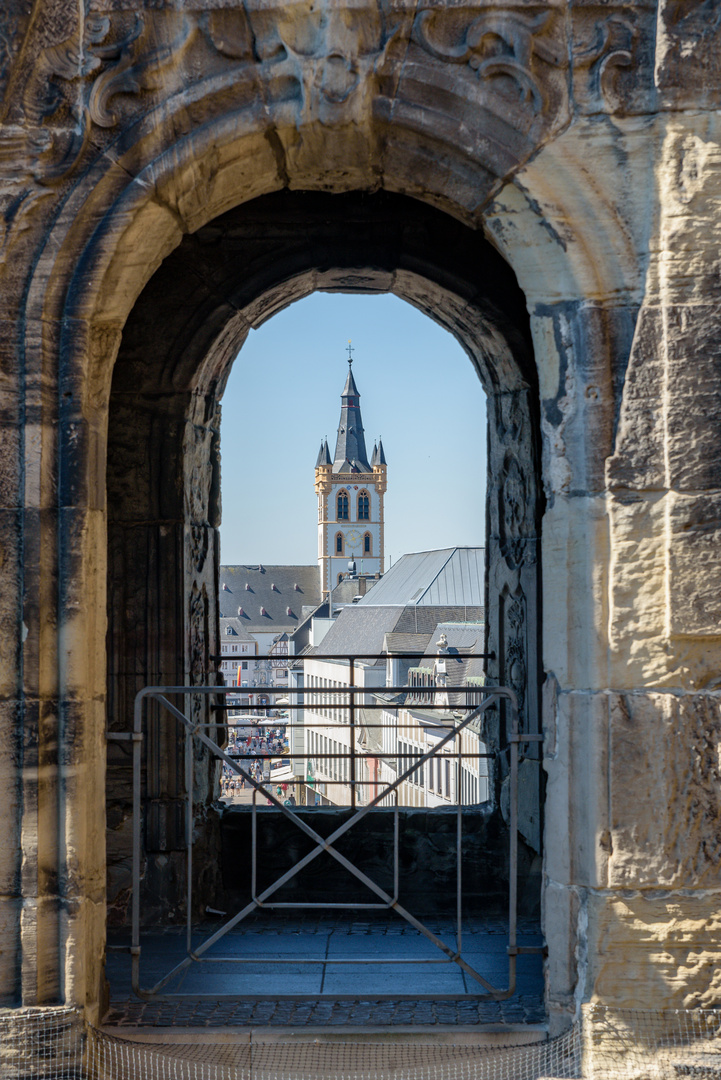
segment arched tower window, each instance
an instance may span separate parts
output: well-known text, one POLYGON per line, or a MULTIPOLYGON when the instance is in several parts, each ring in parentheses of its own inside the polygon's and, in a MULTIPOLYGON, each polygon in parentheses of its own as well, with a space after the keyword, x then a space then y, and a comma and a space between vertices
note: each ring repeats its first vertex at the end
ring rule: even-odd
POLYGON ((343 490, 338 492, 337 499, 337 520, 348 520, 349 516, 349 498, 347 492, 343 490))
POLYGON ((372 537, 370 533, 366 532, 363 538, 363 551, 364 555, 368 555, 372 553, 372 537))
POLYGON ((344 538, 342 532, 337 532, 335 540, 335 548, 336 554, 344 554, 344 538))
POLYGON ((357 521, 369 520, 370 516, 370 500, 367 491, 361 491, 358 496, 357 509, 357 521))

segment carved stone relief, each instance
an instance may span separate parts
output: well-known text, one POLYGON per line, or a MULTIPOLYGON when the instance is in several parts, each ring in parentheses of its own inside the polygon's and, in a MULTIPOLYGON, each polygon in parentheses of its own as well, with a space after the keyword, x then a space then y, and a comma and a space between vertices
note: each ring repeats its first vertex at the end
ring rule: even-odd
POLYGON ((563 70, 568 62, 555 11, 536 5, 528 11, 515 10, 511 7, 490 10, 465 16, 460 23, 455 12, 433 8, 421 11, 415 21, 413 35, 416 42, 432 56, 441 61, 468 66, 481 81, 486 81, 494 92, 514 103, 529 107, 535 113, 540 112, 549 99, 540 68, 546 66, 563 70))
POLYGON ((234 109, 266 110, 289 109, 297 126, 314 118, 335 123, 386 121, 390 113, 389 88, 394 86, 399 106, 393 111, 412 125, 426 124, 422 86, 435 86, 438 107, 447 86, 474 99, 480 124, 489 111, 500 121, 490 150, 487 139, 471 137, 468 150, 490 174, 508 175, 546 138, 569 122, 573 106, 627 110, 635 92, 625 76, 632 71, 638 83, 639 51, 648 37, 649 3, 574 5, 570 43, 564 12, 555 4, 444 7, 432 6, 416 12, 369 0, 362 8, 320 8, 253 3, 203 11, 140 6, 131 11, 101 2, 92 3, 84 19, 59 19, 58 32, 74 23, 69 36, 29 43, 16 81, 24 90, 6 117, 17 129, 6 126, 0 158, 14 161, 16 190, 2 192, 0 251, 26 227, 26 219, 47 190, 87 169, 119 130, 132 142, 131 125, 162 103, 179 110, 187 101, 206 118, 215 110, 214 95, 231 94, 234 109), (569 58, 574 70, 569 98, 569 58), (448 67, 457 72, 448 83, 448 67))

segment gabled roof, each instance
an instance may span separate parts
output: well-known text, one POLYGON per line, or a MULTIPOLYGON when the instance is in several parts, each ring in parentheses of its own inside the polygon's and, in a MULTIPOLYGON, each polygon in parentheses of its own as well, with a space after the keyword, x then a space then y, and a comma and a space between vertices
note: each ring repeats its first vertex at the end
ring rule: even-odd
POLYGON ((219 621, 220 625, 220 630, 221 644, 230 640, 236 643, 241 641, 246 642, 256 642, 255 637, 249 632, 242 619, 235 617, 221 617, 219 621))
POLYGON ((362 608, 361 602, 343 608, 328 631, 317 651, 320 655, 333 654, 350 655, 366 653, 377 654, 382 653, 384 638, 387 632, 392 631, 402 612, 402 608, 378 608, 372 607, 362 608))
POLYGON ((321 601, 318 566, 292 566, 268 565, 263 567, 243 565, 220 566, 219 576, 220 582, 219 605, 222 616, 236 618, 248 632, 280 634, 284 632, 292 634, 303 620, 303 607, 316 607, 321 601), (242 608, 242 615, 238 615, 238 608, 242 608))
POLYGON ((484 549, 480 547, 455 547, 407 554, 391 567, 374 587, 371 594, 364 597, 356 606, 407 606, 482 607, 484 602, 484 549))

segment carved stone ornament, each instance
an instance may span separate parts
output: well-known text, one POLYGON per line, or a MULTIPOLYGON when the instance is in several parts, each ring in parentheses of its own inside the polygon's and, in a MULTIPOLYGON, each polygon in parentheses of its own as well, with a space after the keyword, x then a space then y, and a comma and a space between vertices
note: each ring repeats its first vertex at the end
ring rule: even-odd
POLYGON ((514 597, 508 605, 506 612, 506 678, 510 687, 517 693, 519 713, 523 712, 526 692, 527 672, 525 638, 525 605, 522 597, 514 597))
POLYGON ((501 504, 502 550, 509 566, 517 566, 521 561, 525 544, 525 540, 521 533, 522 525, 526 515, 526 486, 520 466, 516 458, 512 456, 506 466, 505 475, 501 491, 501 504))
POLYGON ((629 14, 616 12, 593 26, 593 40, 577 42, 574 48, 574 68, 580 70, 588 69, 592 93, 603 99, 612 107, 620 107, 622 100, 615 86, 619 68, 628 68, 633 65, 635 44, 639 34, 638 30, 629 14))
POLYGON ((547 10, 531 15, 517 11, 498 9, 485 12, 472 18, 454 39, 443 33, 445 18, 436 10, 424 10, 416 17, 413 34, 414 40, 436 59, 452 63, 466 65, 474 71, 479 79, 489 81, 497 92, 507 95, 509 86, 515 87, 515 95, 520 102, 531 107, 534 112, 540 112, 544 105, 544 95, 541 83, 534 70, 534 60, 538 59, 553 67, 563 68, 566 62, 563 52, 552 39, 543 36, 553 20, 553 12, 547 10))

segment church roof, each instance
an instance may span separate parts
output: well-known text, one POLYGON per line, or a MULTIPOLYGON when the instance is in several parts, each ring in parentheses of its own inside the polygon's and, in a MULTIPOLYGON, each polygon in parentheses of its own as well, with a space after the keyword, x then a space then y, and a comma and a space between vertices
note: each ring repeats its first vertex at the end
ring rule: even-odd
POLYGON ((316 464, 316 468, 331 464, 331 461, 328 444, 327 440, 321 440, 320 448, 316 464))
POLYGON ((315 607, 321 602, 318 566, 248 565, 221 565, 219 572, 220 587, 219 602, 221 617, 236 617, 248 632, 281 634, 285 632, 293 633, 305 618, 304 608, 315 607))
POLYGON ((392 606, 482 607, 484 602, 484 549, 480 547, 455 547, 407 554, 391 567, 374 587, 356 606, 392 606))
POLYGON ((341 397, 341 411, 332 470, 337 473, 371 472, 372 468, 367 458, 360 407, 360 396, 352 373, 351 364, 349 360, 348 376, 341 397))
POLYGON ((374 446, 371 464, 373 467, 387 464, 381 439, 380 438, 378 444, 374 446))

